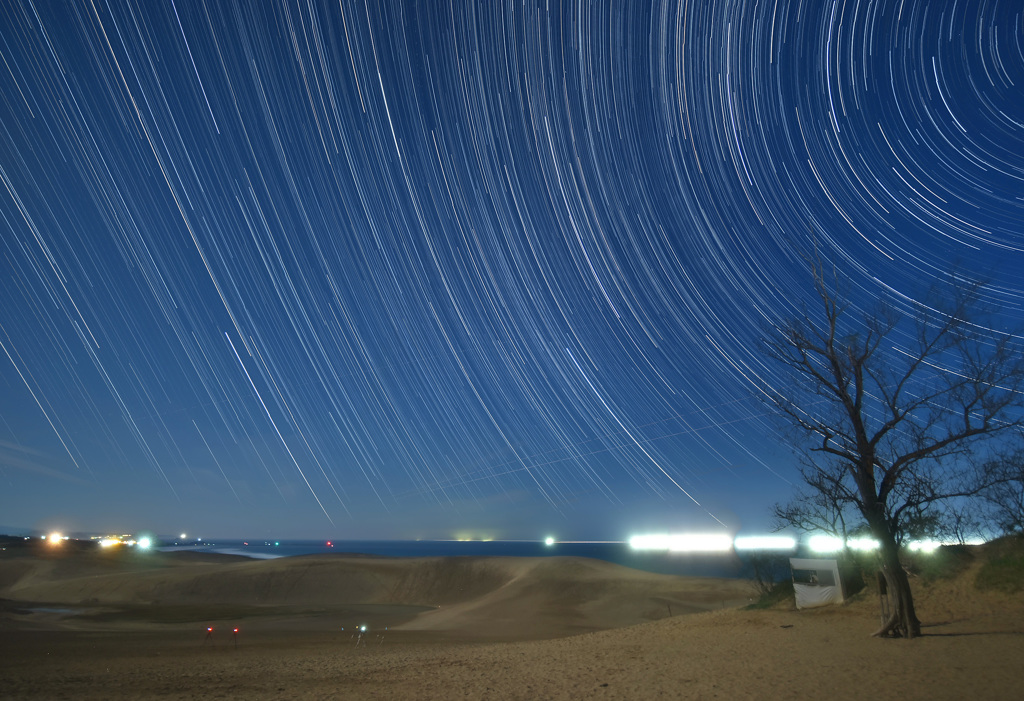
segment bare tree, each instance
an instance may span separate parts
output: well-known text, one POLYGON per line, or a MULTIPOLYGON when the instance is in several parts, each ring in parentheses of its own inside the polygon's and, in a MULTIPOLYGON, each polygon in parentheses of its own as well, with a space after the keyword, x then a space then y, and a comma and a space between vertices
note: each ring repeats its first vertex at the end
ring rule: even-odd
POLYGON ((1005 533, 1024 533, 1024 450, 1020 449, 994 459, 986 465, 986 472, 990 475, 993 485, 984 490, 983 495, 990 505, 991 516, 1000 529, 1005 533))
POLYGON ((801 470, 801 477, 810 490, 799 490, 789 502, 775 504, 772 509, 776 530, 794 528, 805 533, 825 533, 840 539, 845 543, 851 530, 858 525, 859 514, 856 509, 856 495, 849 486, 845 470, 826 469, 834 465, 818 466, 811 464, 801 470))
POLYGON ((962 545, 970 542, 980 535, 988 519, 979 516, 977 500, 966 500, 960 503, 951 502, 943 506, 938 525, 938 531, 942 538, 948 542, 962 545))
POLYGON ((829 277, 817 259, 811 265, 819 307, 773 327, 763 345, 772 366, 772 379, 762 379, 759 386, 768 403, 793 430, 794 445, 812 468, 803 472, 808 487, 842 513, 849 502, 864 519, 879 544, 880 565, 893 603, 891 616, 875 634, 914 637, 921 633, 909 581, 899 559, 899 544, 906 533, 926 527, 932 506, 950 498, 976 494, 987 485, 980 472, 966 469, 968 455, 987 440, 1019 429, 1022 423, 1024 361, 1014 336, 983 328, 979 287, 958 280, 929 294, 926 304, 902 300, 903 312, 896 305, 883 303, 865 313, 856 313, 834 270, 829 277))
POLYGON ((790 581, 791 572, 789 559, 788 555, 769 552, 755 552, 749 556, 749 563, 751 567, 751 578, 755 591, 762 600, 769 599, 779 591, 784 582, 790 581))

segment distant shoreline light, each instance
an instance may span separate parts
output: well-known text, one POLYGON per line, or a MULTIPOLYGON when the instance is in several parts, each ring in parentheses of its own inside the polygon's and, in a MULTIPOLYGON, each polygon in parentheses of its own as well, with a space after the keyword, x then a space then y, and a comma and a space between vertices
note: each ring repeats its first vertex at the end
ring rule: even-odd
POLYGON ((758 536, 738 536, 734 539, 733 544, 736 550, 783 550, 787 551, 796 549, 797 543, 795 538, 788 536, 766 535, 758 536))
POLYGON ((655 534, 634 536, 628 540, 632 549, 639 550, 666 550, 670 552, 700 552, 704 553, 719 552, 725 552, 733 548, 733 540, 729 535, 713 533, 685 533, 681 534, 655 534))
MULTIPOLYGON (((767 535, 739 536, 734 538, 725 533, 690 533, 668 534, 633 535, 628 541, 631 548, 640 551, 665 551, 673 553, 724 553, 732 551, 762 551, 795 552, 800 542, 793 536, 767 535)), ((869 537, 861 537, 844 540, 830 534, 816 533, 808 536, 803 542, 810 551, 820 554, 838 553, 844 549, 860 552, 873 552, 880 547, 879 541, 869 537)), ((906 543, 907 549, 913 552, 931 553, 943 545, 952 545, 956 543, 933 540, 917 540, 906 543)), ((970 545, 984 544, 984 539, 977 538, 964 543, 970 545)))

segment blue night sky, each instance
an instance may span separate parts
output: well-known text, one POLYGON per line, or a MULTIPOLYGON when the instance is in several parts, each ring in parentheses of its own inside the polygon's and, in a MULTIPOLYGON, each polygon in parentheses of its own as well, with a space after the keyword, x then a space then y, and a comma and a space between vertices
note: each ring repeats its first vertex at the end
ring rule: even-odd
POLYGON ((0 522, 5 527, 204 533, 222 537, 404 537, 615 538, 650 530, 764 529, 771 503, 791 495, 798 465, 745 375, 761 365, 757 344, 769 320, 791 315, 813 296, 804 254, 813 248, 850 278, 863 304, 887 291, 911 298, 952 267, 991 279, 988 299, 1011 325, 1024 319, 1024 11, 1019 2, 708 0, 704 2, 303 2, 7 0, 0 13, 0 522))

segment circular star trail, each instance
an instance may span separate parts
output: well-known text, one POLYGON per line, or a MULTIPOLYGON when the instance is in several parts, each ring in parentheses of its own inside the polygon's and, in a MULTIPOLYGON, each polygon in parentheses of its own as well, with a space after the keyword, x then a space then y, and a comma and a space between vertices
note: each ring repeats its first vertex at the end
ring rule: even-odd
POLYGON ((59 516, 98 528, 129 522, 175 532, 184 521, 222 532, 310 533, 330 527, 398 536, 469 526, 520 537, 549 522, 585 534, 614 535, 651 517, 701 528, 763 520, 768 503, 789 493, 796 468, 748 384, 765 326, 812 299, 806 256, 813 250, 852 279, 859 304, 887 294, 908 300, 950 272, 988 280, 987 299, 1009 327, 1021 320, 1024 254, 1024 10, 1014 2, 761 2, 728 0, 639 3, 321 2, 14 2, 0 10, 0 273, 0 473, 5 526, 59 516))

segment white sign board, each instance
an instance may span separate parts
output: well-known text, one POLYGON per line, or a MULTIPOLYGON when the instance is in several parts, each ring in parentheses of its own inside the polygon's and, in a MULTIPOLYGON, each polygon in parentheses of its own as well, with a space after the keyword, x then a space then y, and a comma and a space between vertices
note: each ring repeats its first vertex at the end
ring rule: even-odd
POLYGON ((790 558, 797 609, 811 608, 841 603, 844 599, 841 580, 837 560, 790 558))

